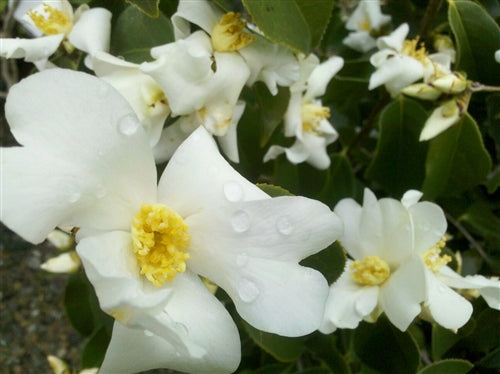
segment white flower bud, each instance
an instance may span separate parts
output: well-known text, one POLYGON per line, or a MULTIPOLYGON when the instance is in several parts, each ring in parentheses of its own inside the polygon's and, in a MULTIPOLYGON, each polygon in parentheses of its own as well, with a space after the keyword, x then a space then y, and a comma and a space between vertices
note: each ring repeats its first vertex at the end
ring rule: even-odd
POLYGON ((423 100, 433 101, 437 99, 441 96, 442 92, 439 90, 425 83, 417 83, 406 87, 402 91, 402 93, 408 96, 423 100))

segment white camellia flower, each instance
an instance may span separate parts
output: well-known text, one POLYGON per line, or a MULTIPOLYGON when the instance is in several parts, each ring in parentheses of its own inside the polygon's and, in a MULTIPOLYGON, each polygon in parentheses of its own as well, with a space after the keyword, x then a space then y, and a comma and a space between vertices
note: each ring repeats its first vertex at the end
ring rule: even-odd
POLYGON ((290 101, 284 117, 284 132, 286 137, 296 137, 295 143, 289 148, 276 145, 271 146, 264 156, 264 163, 275 158, 285 152, 289 161, 296 164, 306 162, 319 169, 327 169, 330 164, 330 159, 325 148, 337 139, 338 134, 328 120, 330 113, 329 108, 322 106, 322 102, 317 98, 323 95, 330 80, 343 66, 343 59, 339 57, 332 57, 320 64, 318 57, 312 54, 302 61, 302 76, 300 81, 290 87, 290 101))
POLYGON ((496 51, 494 56, 496 61, 496 62, 500 63, 500 49, 496 51))
POLYGON ((111 55, 105 52, 99 52, 94 55, 92 65, 96 75, 111 85, 120 92, 132 107, 135 113, 145 129, 148 135, 151 146, 155 146, 159 141, 162 131, 164 123, 170 113, 170 108, 164 93, 157 83, 148 75, 140 71, 140 65, 129 62, 111 55))
POLYGON ((327 280, 316 270, 298 265, 300 260, 323 249, 342 233, 342 222, 325 204, 302 197, 270 197, 235 171, 218 152, 214 140, 201 126, 176 150, 157 184, 156 168, 147 137, 133 110, 121 95, 105 82, 87 74, 60 69, 52 69, 31 76, 12 87, 6 103, 6 116, 14 136, 22 146, 2 149, 3 194, 2 199, 2 222, 31 243, 40 243, 55 226, 78 226, 77 249, 87 275, 94 286, 102 309, 116 318, 111 341, 99 373, 129 373, 161 367, 192 373, 228 373, 236 370, 240 360, 240 345, 237 328, 225 308, 205 286, 199 276, 209 279, 225 290, 232 299, 239 314, 249 323, 259 329, 286 336, 301 336, 312 332, 320 326, 328 289, 327 280))
MULTIPOLYGON (((68 0, 50 0, 46 1, 33 1, 21 7, 24 11, 29 4, 31 9, 23 15, 22 21, 29 25, 29 30, 39 29, 34 39, 8 38, 0 39, 0 56, 8 58, 23 58, 27 61, 35 63, 40 68, 44 68, 44 63, 57 49, 62 42, 70 52, 74 47, 92 55, 98 51, 107 51, 109 47, 111 26, 111 13, 103 8, 95 8, 89 9, 88 5, 82 4, 74 13, 72 7, 68 0)), ((92 66, 90 60, 86 58, 85 62, 88 67, 92 66)))
POLYGON ((299 79, 299 67, 297 59, 290 50, 276 43, 272 43, 257 33, 251 34, 244 30, 246 24, 240 18, 240 14, 231 12, 225 14, 214 4, 205 0, 194 1, 186 0, 180 0, 176 13, 171 18, 176 39, 185 39, 192 33, 190 23, 198 26, 208 34, 215 51, 222 52, 230 52, 237 51, 245 60, 250 70, 250 75, 247 81, 247 86, 259 81, 263 81, 273 96, 278 92, 277 85, 289 86, 299 79))
POLYGON ((401 201, 389 198, 377 199, 370 190, 365 188, 363 206, 358 205, 353 199, 342 199, 333 210, 344 221, 344 235, 339 239, 352 260, 348 260, 344 272, 331 287, 321 331, 328 334, 338 328, 356 328, 361 320, 373 321, 383 312, 396 327, 404 332, 416 316, 422 314, 446 328, 456 330, 467 322, 472 312, 472 306, 468 301, 450 288, 477 288, 491 307, 500 310, 500 282, 487 279, 481 276, 470 276, 463 278, 446 265, 452 258, 440 253, 445 244, 443 237, 447 227, 445 216, 440 207, 430 202, 418 202, 422 195, 419 191, 411 190, 405 193, 401 201))
POLYGON ((368 51, 376 46, 376 41, 372 34, 380 32, 380 28, 391 21, 391 16, 389 15, 382 14, 379 0, 361 0, 356 8, 346 23, 346 28, 352 32, 347 37, 343 39, 343 43, 351 48, 363 53, 368 51))
POLYGON ((155 149, 158 157, 168 159, 176 148, 193 130, 202 125, 211 133, 218 137, 224 152, 232 161, 238 162, 239 158, 236 137, 236 125, 243 111, 244 103, 237 101, 249 75, 249 70, 242 57, 236 53, 227 53, 215 52, 212 47, 209 36, 202 31, 198 31, 187 38, 152 49, 151 54, 156 60, 152 62, 141 64, 141 71, 152 77, 162 89, 169 104, 173 116, 190 116, 178 121, 165 129, 162 141, 155 149))

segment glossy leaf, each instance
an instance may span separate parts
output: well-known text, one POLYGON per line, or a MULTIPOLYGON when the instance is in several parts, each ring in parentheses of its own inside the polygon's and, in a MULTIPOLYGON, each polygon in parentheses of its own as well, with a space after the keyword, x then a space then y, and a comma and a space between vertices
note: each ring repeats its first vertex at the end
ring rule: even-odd
POLYGON ((366 172, 366 177, 376 182, 393 195, 400 196, 409 189, 419 189, 424 179, 425 171, 425 160, 427 148, 427 144, 418 140, 420 132, 427 118, 427 113, 420 104, 401 95, 401 96, 390 104, 382 111, 379 121, 380 134, 375 155, 366 172))
POLYGON ((159 4, 160 0, 126 0, 127 3, 131 4, 148 16, 151 17, 155 18, 159 16, 159 4))
POLYGON ((352 197, 355 195, 355 177, 350 163, 344 154, 339 153, 331 156, 331 164, 327 172, 327 177, 319 196, 320 200, 327 204, 332 208, 336 205, 337 202, 343 198, 352 197))
POLYGON ((435 362, 427 366, 423 369, 418 372, 418 374, 465 374, 474 367, 469 361, 457 359, 450 359, 446 360, 435 362))
POLYGON ((314 268, 322 273, 330 284, 331 284, 340 277, 344 270, 347 257, 343 248, 338 242, 335 242, 325 249, 301 261, 301 265, 314 268))
POLYGON ((122 57, 126 60, 132 62, 139 63, 153 60, 149 52, 152 47, 168 43, 174 41, 173 30, 170 20, 160 13, 156 18, 152 19, 133 6, 128 6, 119 16, 113 29, 111 41, 111 48, 114 54, 122 57))
POLYGON ((82 366, 88 368, 94 367, 98 367, 102 364, 111 336, 110 332, 106 327, 102 327, 95 330, 91 337, 90 337, 83 350, 82 357, 82 366))
POLYGON ((494 56, 496 50, 500 49, 500 28, 487 12, 484 8, 472 1, 455 0, 449 1, 448 16, 449 22, 455 37, 456 47, 457 52, 455 69, 464 71, 469 79, 476 80, 484 84, 500 84, 500 65, 495 61, 494 56))
POLYGON ((264 183, 259 183, 255 185, 270 196, 272 197, 285 196, 292 196, 294 195, 287 190, 283 188, 282 187, 264 183))
POLYGON ((432 356, 434 360, 439 360, 456 344, 465 337, 471 334, 476 327, 476 323, 474 319, 470 319, 465 326, 459 329, 456 333, 442 327, 437 324, 432 324, 432 337, 431 346, 432 356))
POLYGON ((500 219, 492 212, 491 208, 488 204, 479 202, 470 206, 464 214, 459 217, 460 220, 466 223, 474 228, 474 230, 484 237, 487 238, 495 238, 500 241, 500 219))
POLYGON ((422 189, 426 199, 432 200, 439 196, 446 196, 455 195, 484 181, 491 167, 491 159, 484 146, 483 141, 475 120, 466 113, 461 120, 443 133, 431 140, 426 161, 426 174, 422 189))

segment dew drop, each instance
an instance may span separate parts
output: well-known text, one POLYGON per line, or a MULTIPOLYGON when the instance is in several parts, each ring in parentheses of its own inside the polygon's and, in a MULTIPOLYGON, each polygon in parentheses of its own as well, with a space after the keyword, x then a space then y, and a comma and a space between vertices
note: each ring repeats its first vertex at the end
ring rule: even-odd
POLYGON ((135 116, 130 114, 123 117, 118 121, 118 131, 122 134, 128 136, 135 134, 140 125, 140 124, 136 117, 135 116))
POLYGON ((242 233, 248 230, 250 226, 250 219, 249 214, 242 210, 237 210, 233 215, 231 219, 231 224, 233 229, 237 232, 242 233))
POLYGON ((292 233, 293 229, 292 223, 291 223, 289 218, 286 216, 281 216, 277 219, 276 223, 276 227, 279 233, 283 234, 284 235, 288 235, 292 233))
POLYGON ((231 202, 234 202, 241 201, 243 197, 243 190, 240 184, 234 181, 230 181, 225 184, 223 188, 224 190, 224 194, 227 200, 231 202))
POLYGON ((244 279, 240 285, 240 286, 238 290, 238 294, 240 298, 243 302, 249 303, 252 302, 259 296, 260 292, 255 283, 249 280, 245 279, 244 279))
POLYGON ((154 335, 151 331, 147 330, 144 330, 144 335, 150 337, 154 336, 154 335))
POLYGON ((75 192, 71 193, 68 199, 70 203, 75 203, 81 198, 81 194, 78 192, 75 192))
POLYGON ((236 257, 236 263, 238 267, 243 267, 247 264, 249 259, 247 254, 246 253, 242 253, 236 257))

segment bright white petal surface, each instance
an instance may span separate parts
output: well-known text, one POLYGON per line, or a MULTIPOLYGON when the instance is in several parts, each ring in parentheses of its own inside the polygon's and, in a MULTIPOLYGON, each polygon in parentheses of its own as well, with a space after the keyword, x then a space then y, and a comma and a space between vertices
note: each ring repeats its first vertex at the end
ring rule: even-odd
POLYGON ((12 87, 6 105, 6 116, 14 136, 23 147, 2 148, 3 193, 2 208, 2 222, 30 242, 41 242, 53 228, 59 225, 83 227, 104 230, 129 229, 130 217, 137 212, 142 203, 156 201, 156 171, 150 147, 141 126, 130 107, 122 97, 103 81, 87 74, 60 69, 51 69, 31 76, 12 87), (101 105, 106 99, 106 106, 101 105), (31 106, 26 108, 27 101, 31 106))
POLYGON ((153 148, 154 158, 155 156, 155 162, 162 163, 169 160, 177 149, 182 143, 199 125, 198 123, 195 128, 191 128, 191 123, 190 118, 185 118, 190 116, 183 116, 173 123, 163 129, 159 140, 153 148), (186 121, 189 126, 183 126, 186 121))
POLYGON ((399 52, 402 48, 407 35, 409 31, 409 27, 407 23, 403 23, 395 30, 391 34, 387 36, 381 37, 377 39, 377 46, 380 50, 387 49, 391 49, 399 52))
POLYGON ((327 86, 330 81, 335 74, 343 68, 344 62, 343 58, 335 56, 333 56, 316 67, 312 72, 307 81, 308 88, 304 96, 305 100, 312 99, 324 95, 327 86))
POLYGON ((421 259, 417 256, 414 256, 398 268, 381 287, 380 294, 380 304, 385 313, 392 324, 402 331, 406 330, 413 320, 421 311, 421 304, 426 298, 425 273, 426 269, 421 259))
MULTIPOLYGON (((424 141, 429 140, 440 134, 446 130, 454 124, 460 119, 460 112, 457 108, 455 115, 449 115, 445 114, 445 103, 434 110, 425 123, 419 138, 420 141, 424 141)), ((453 101, 450 101, 451 105, 453 105, 453 101)))
POLYGON ((421 254, 437 243, 441 239, 442 239, 446 231, 447 223, 443 210, 436 204, 424 201, 415 204, 409 207, 408 211, 411 216, 412 226, 413 224, 414 239, 413 248, 415 252, 421 254))
POLYGON ((426 283, 427 293, 425 302, 425 306, 435 322, 445 328, 455 330, 463 326, 469 319, 472 313, 473 308, 469 301, 464 298, 448 287, 436 277, 434 273, 425 268, 426 283))
POLYGON ((237 126, 240 119, 243 114, 245 107, 246 103, 243 101, 239 101, 235 104, 230 124, 225 135, 218 136, 218 142, 223 152, 227 157, 230 160, 236 163, 240 162, 239 161, 239 155, 237 139, 237 126))
POLYGON ((382 14, 380 6, 380 1, 376 0, 362 0, 346 23, 346 28, 350 30, 359 30, 367 27, 371 30, 377 30, 383 25, 391 21, 391 16, 382 14))
POLYGON ((98 51, 108 51, 109 49, 111 26, 111 12, 103 8, 93 8, 82 12, 78 20, 77 20, 68 36, 68 41, 77 48, 90 54, 93 54, 98 51))
POLYGON ((171 19, 174 29, 174 33, 176 40, 188 37, 190 33, 190 27, 189 22, 194 24, 200 27, 208 33, 210 34, 216 23, 219 22, 222 15, 222 12, 218 10, 216 6, 205 0, 199 0, 195 1, 189 0, 180 0, 176 12, 171 19))
POLYGON ((270 197, 234 170, 220 154, 213 139, 204 127, 199 127, 178 149, 171 159, 161 177, 158 188, 158 201, 170 207, 184 218, 201 211, 225 206, 232 202, 266 199, 270 197))
POLYGON ((300 197, 279 197, 265 200, 229 203, 212 210, 206 210, 185 219, 191 231, 190 259, 188 265, 192 270, 208 278, 224 289, 232 298, 240 315, 252 325, 262 330, 288 336, 300 336, 311 332, 319 327, 328 288, 325 278, 317 271, 299 266, 298 261, 323 249, 337 238, 342 230, 342 223, 325 205, 316 201, 300 197))
POLYGON ((202 347, 205 354, 201 356, 195 355, 179 350, 179 346, 168 340, 160 337, 145 329, 135 329, 126 327, 115 321, 111 342, 106 353, 105 359, 100 369, 102 374, 131 373, 140 372, 155 368, 168 368, 184 372, 197 373, 230 373, 235 371, 240 361, 240 342, 237 329, 229 314, 222 305, 206 288, 197 276, 188 273, 179 275, 175 280, 175 289, 162 314, 167 315, 184 330, 188 342, 195 346, 202 347))
POLYGON ((496 62, 500 63, 500 50, 497 50, 495 53, 494 57, 495 55, 495 58, 496 62))
POLYGON ((325 311, 324 319, 320 331, 327 334, 333 332, 332 328, 348 328, 353 329, 357 327, 360 321, 370 314, 378 304, 379 286, 361 286, 352 280, 349 267, 352 261, 347 261, 344 273, 331 285, 325 311))
POLYGON ((368 51, 376 46, 376 40, 366 31, 356 31, 348 34, 348 36, 341 41, 346 45, 353 49, 363 53, 368 51))
POLYGON ((55 35, 47 36, 33 39, 7 38, 0 38, 0 56, 6 58, 24 58, 25 61, 30 62, 40 61, 49 57, 55 52, 64 38, 64 34, 59 34, 55 35))

